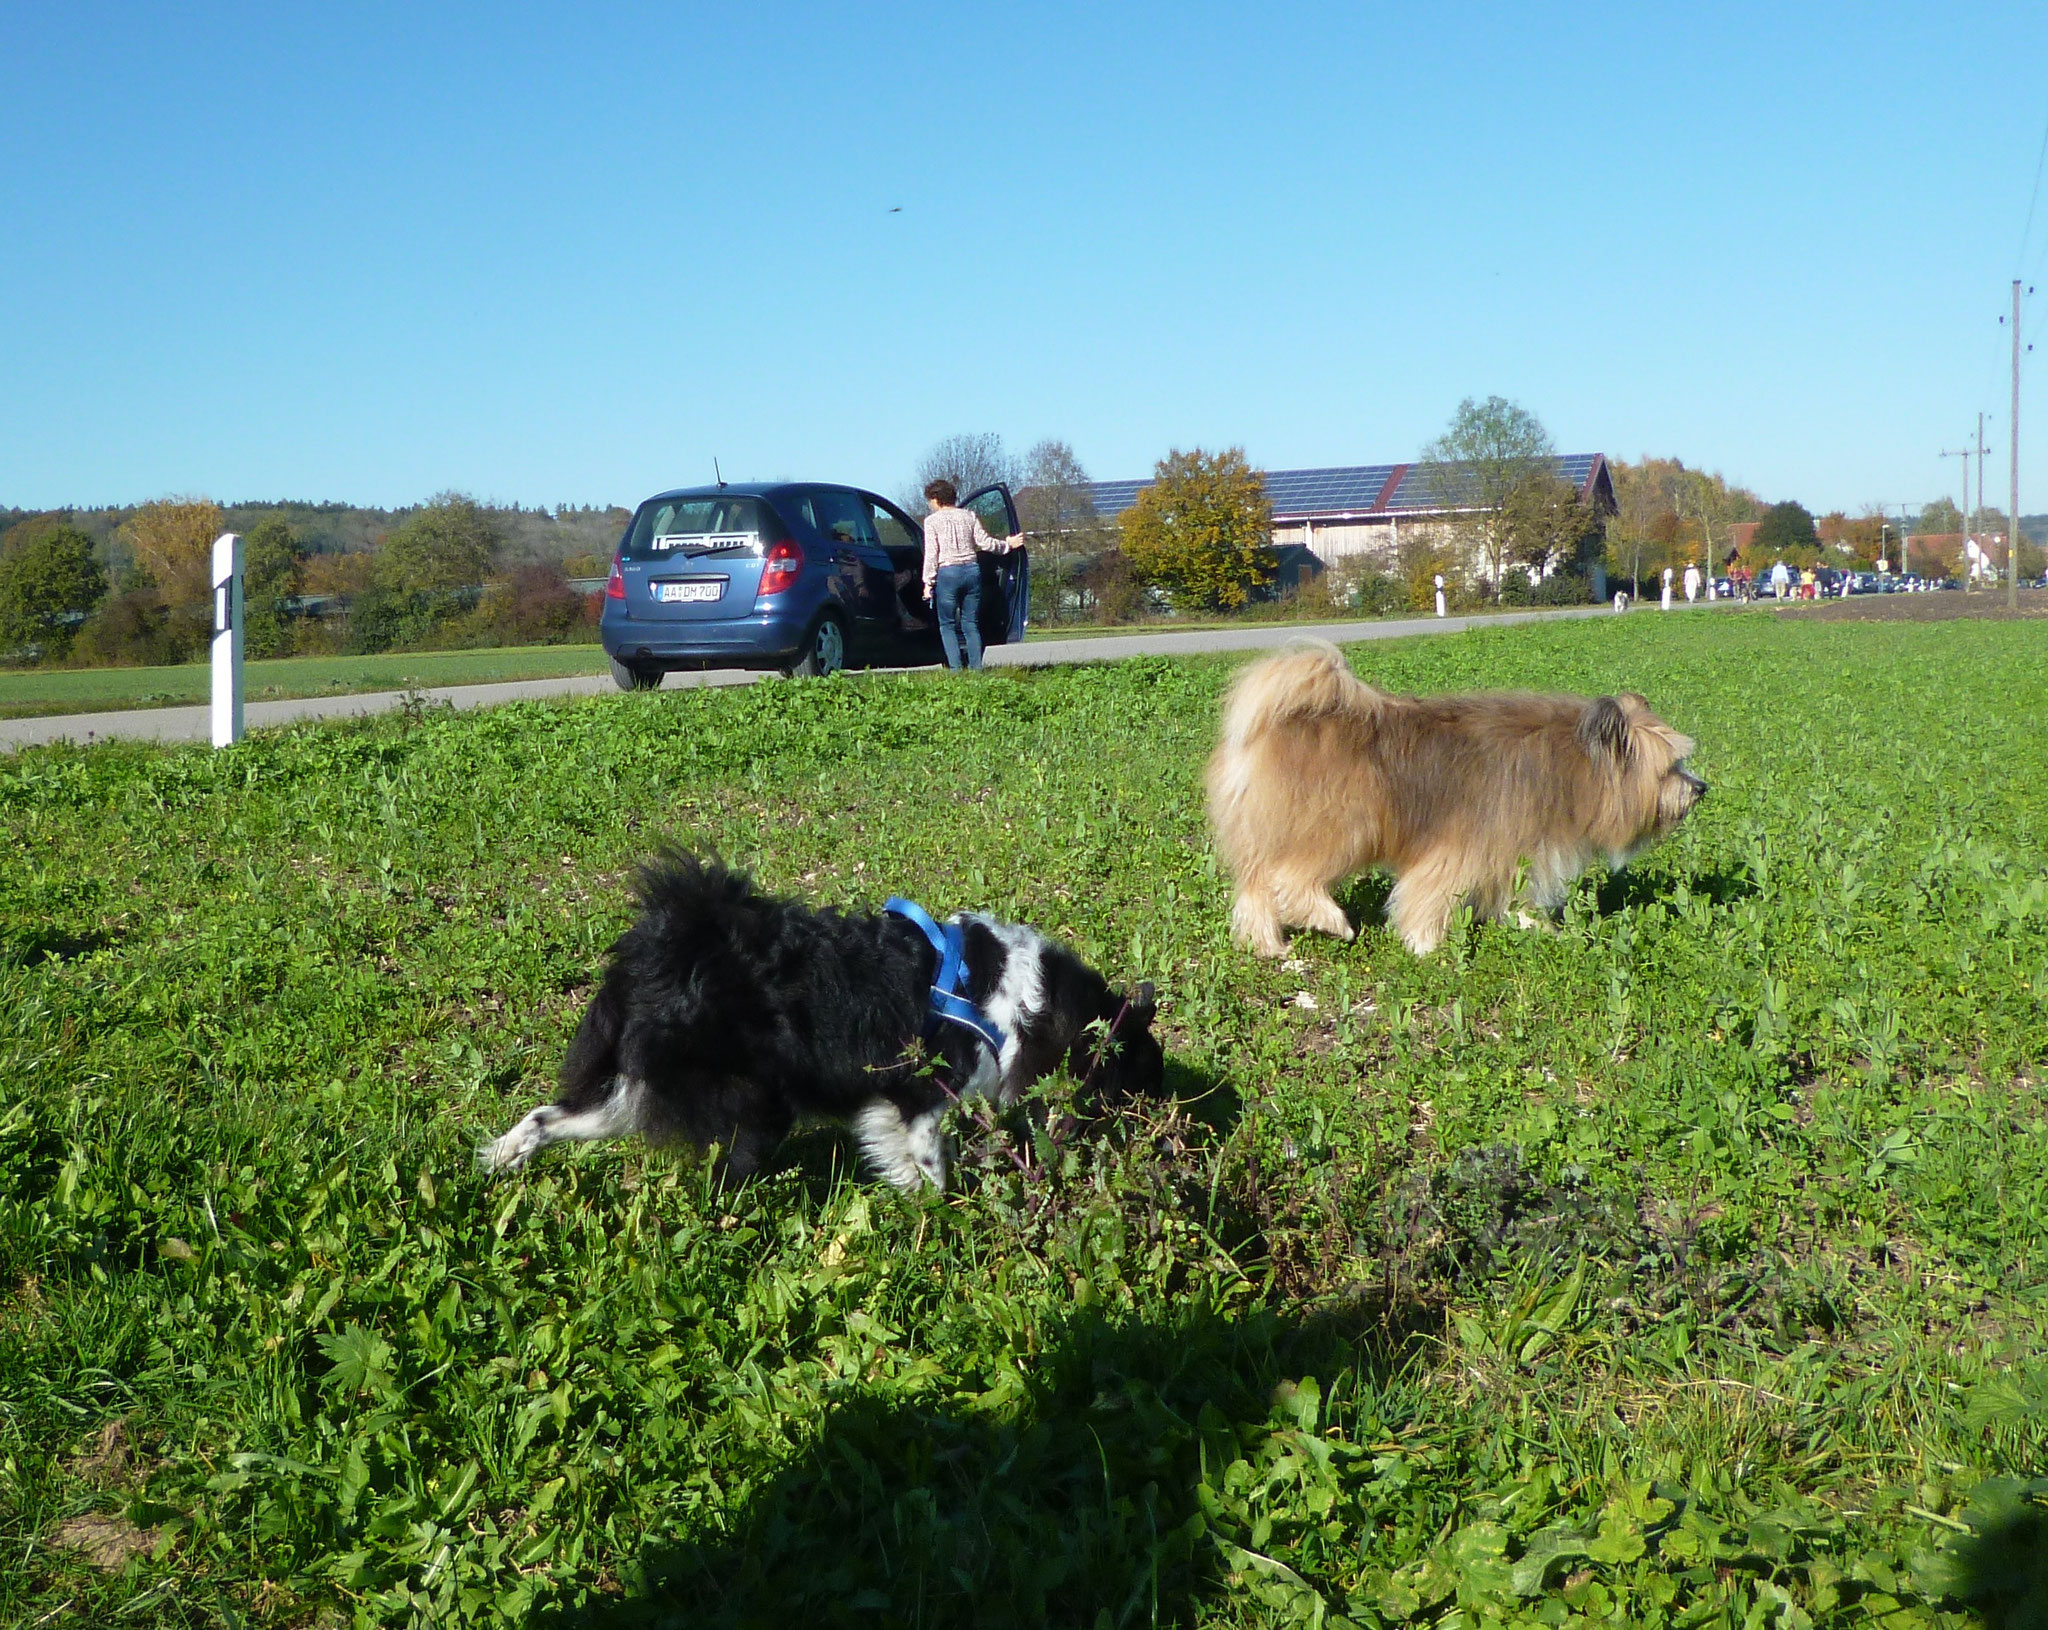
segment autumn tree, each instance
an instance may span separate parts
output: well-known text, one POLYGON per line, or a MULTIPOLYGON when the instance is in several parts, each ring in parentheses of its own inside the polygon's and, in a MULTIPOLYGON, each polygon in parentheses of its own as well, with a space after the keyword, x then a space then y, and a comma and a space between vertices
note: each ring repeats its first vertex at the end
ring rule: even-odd
POLYGON ((125 543, 136 566, 153 584, 174 616, 197 611, 210 618, 213 542, 226 530, 222 509, 211 500, 195 497, 171 497, 142 504, 121 526, 117 535, 125 543))
POLYGON ((1467 534, 1497 597, 1512 546, 1507 511, 1518 490, 1539 476, 1554 472, 1555 450, 1548 432, 1528 410, 1497 395, 1482 401, 1464 398, 1444 432, 1421 451, 1420 460, 1426 467, 1426 479, 1436 503, 1465 513, 1455 525, 1467 534))
POLYGON ((32 522, 17 526, 0 547, 0 654, 32 650, 43 660, 61 657, 70 651, 80 622, 105 598, 107 579, 95 556, 92 537, 74 526, 63 524, 40 527, 32 522))
POLYGON ((1132 507, 1119 516, 1123 551, 1142 581, 1164 589, 1177 607, 1211 609, 1242 606, 1274 577, 1276 562, 1270 540, 1271 512, 1261 472, 1251 467, 1240 447, 1213 453, 1174 450, 1156 466, 1154 480, 1140 491, 1132 507))
POLYGON ((1818 518, 1815 523, 1817 536, 1825 552, 1841 563, 1869 570, 1884 553, 1885 540, 1889 534, 1881 511, 1871 508, 1854 518, 1839 510, 1818 518))
POLYGON ((1759 517, 1764 506, 1752 491, 1729 483, 1721 474, 1692 469, 1676 458, 1645 457, 1633 463, 1609 461, 1619 510, 1607 527, 1609 567, 1618 575, 1628 575, 1637 595, 1646 576, 1654 582, 1668 565, 1677 572, 1689 563, 1704 563, 1717 571, 1732 555, 1731 526, 1759 517))

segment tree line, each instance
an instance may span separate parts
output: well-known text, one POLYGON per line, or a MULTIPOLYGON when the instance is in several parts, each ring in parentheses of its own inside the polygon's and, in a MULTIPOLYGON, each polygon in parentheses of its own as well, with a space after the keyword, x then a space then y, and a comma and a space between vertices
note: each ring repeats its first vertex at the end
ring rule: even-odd
MULTIPOLYGON (((334 504, 221 505, 205 498, 169 497, 121 510, 0 511, 0 661, 105 665, 180 662, 204 653, 209 632, 212 540, 230 528, 245 535, 246 647, 252 657, 594 638, 596 597, 577 594, 568 580, 602 576, 629 512, 620 508, 487 506, 452 491, 404 512, 334 504)), ((1595 567, 1640 589, 1667 568, 1887 563, 1952 576, 1962 569, 1964 519, 1944 497, 1905 520, 1875 509, 1814 515, 1793 499, 1770 504, 1753 491, 1671 457, 1610 462, 1618 513, 1603 516, 1555 472, 1555 445, 1534 413, 1495 395, 1462 402, 1445 429, 1418 452, 1446 515, 1403 528, 1394 558, 1339 560, 1286 591, 1325 610, 1381 613, 1430 607, 1439 575, 1453 603, 1590 600, 1595 567), (1921 540, 1902 561, 1901 535, 1921 540)), ((1274 597, 1281 566, 1263 474, 1239 448, 1169 450, 1130 509, 1111 519, 1096 513, 1090 476, 1068 442, 1047 438, 1015 458, 994 434, 956 434, 937 443, 916 465, 902 505, 921 515, 923 485, 942 475, 965 492, 1000 481, 1012 487, 1033 543, 1035 620, 1123 622, 1156 605, 1182 612, 1231 612, 1274 597)), ((2003 512, 1986 508, 1972 519, 1982 535, 2008 531, 2003 512)), ((2040 543, 2022 541, 2021 573, 2041 573, 2040 543)), ((2026 516, 2021 531, 2038 535, 2048 517, 2026 516)))
MULTIPOLYGON (((1762 573, 1780 559, 1793 568, 1832 566, 1870 571, 1882 560, 1893 573, 1906 569, 1923 576, 1963 576, 1965 520, 1951 499, 1937 498, 1910 515, 1869 504, 1854 515, 1839 509, 1816 515, 1797 500, 1766 501, 1754 492, 1675 459, 1646 457, 1633 464, 1611 463, 1619 511, 1608 524, 1609 570, 1638 581, 1657 582, 1666 567, 1680 573, 1690 563, 1719 573, 1733 567, 1762 573)), ((2048 516, 2022 516, 2019 564, 2022 577, 2039 577, 2043 564, 2042 536, 2048 532, 2048 516)), ((1979 537, 2005 536, 2010 532, 2004 511, 1988 507, 1975 511, 1969 527, 1979 537)))
POLYGON ((211 631, 211 549, 221 532, 238 529, 244 537, 246 650, 255 657, 594 638, 595 607, 568 580, 602 575, 627 512, 563 506, 554 513, 483 505, 460 493, 444 493, 409 511, 384 512, 337 505, 224 506, 205 498, 169 497, 118 511, 0 512, 0 661, 94 666, 178 663, 204 653, 211 631), (372 530, 366 518, 390 522, 372 530))

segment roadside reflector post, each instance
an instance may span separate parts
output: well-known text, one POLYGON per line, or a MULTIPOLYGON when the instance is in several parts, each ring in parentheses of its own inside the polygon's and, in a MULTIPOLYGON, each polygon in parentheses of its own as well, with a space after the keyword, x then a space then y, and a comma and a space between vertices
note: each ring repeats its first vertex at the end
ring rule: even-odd
POLYGON ((213 628, 211 647, 211 730, 213 747, 222 748, 240 741, 244 735, 243 665, 243 542, 238 534, 227 533, 214 540, 212 560, 213 628))
POLYGON ((1436 615, 1440 618, 1446 617, 1446 603, 1444 587, 1444 577, 1438 573, 1434 578, 1436 615))

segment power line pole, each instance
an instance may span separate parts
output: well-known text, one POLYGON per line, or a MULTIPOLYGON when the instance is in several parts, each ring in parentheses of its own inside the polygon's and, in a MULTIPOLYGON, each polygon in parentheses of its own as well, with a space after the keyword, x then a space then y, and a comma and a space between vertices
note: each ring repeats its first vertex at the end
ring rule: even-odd
MULTIPOLYGON (((1976 539, 1976 534, 1985 530, 1985 416, 1976 415, 1976 510, 1970 514, 1970 539, 1976 539)), ((1976 559, 1982 562, 1984 545, 1978 542, 1976 559)), ((1963 550, 1964 555, 1968 555, 1968 549, 1963 550)))
POLYGON ((1940 457, 1956 456, 1960 459, 1962 474, 1962 506, 1959 512, 1959 527, 1963 530, 1959 540, 1959 552, 1964 568, 1967 569, 1967 555, 1969 500, 1969 461, 1972 451, 1967 446, 1960 450, 1942 450, 1940 457))
POLYGON ((2008 607, 2016 612, 2018 603, 2020 525, 2019 494, 2019 449, 2021 280, 2016 278, 2013 283, 2011 404, 2010 425, 2010 503, 2007 554, 2008 584, 2008 607))

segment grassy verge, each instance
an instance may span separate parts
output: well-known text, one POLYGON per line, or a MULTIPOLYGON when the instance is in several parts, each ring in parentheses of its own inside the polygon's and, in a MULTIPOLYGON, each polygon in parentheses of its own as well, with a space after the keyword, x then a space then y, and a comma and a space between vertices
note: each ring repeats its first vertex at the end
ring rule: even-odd
MULTIPOLYGON (((251 701, 605 673, 606 657, 595 643, 341 657, 302 657, 249 662, 245 668, 246 696, 251 701)), ((169 667, 0 671, 0 719, 205 703, 209 696, 210 670, 205 661, 169 667)), ((1057 626, 1032 629, 1028 640, 1067 639, 1299 622, 1304 624, 1360 620, 1340 614, 1304 615, 1201 619, 1156 619, 1120 626, 1057 626)))
MULTIPOLYGON (((1277 606, 1260 606, 1244 614, 1188 617, 1151 615, 1127 623, 1110 625, 1051 623, 1034 623, 1027 633, 1027 641, 1117 636, 1153 632, 1179 632, 1267 626, 1355 624, 1366 625, 1431 618, 1429 610, 1404 610, 1378 618, 1339 608, 1305 608, 1288 601, 1277 606)), ((1509 614, 1546 613, 1569 608, 1485 604, 1459 609, 1452 616, 1480 618, 1509 614)))
POLYGON ((0 776, 0 1608, 4 1622, 523 1624, 947 1624, 2013 1626, 2042 1548, 2048 1427, 2048 1123, 2040 1000, 2048 979, 2048 745, 2030 717, 2048 634, 2037 623, 1849 626, 1766 618, 1625 617, 1366 647, 1359 666, 1389 686, 1635 688, 1698 740, 1713 791, 1690 824, 1626 875, 1587 878, 1554 935, 1470 928, 1418 963, 1377 924, 1381 884, 1352 889, 1358 941, 1301 940, 1284 966, 1237 952, 1196 794, 1228 659, 631 695, 263 733, 229 754, 128 744, 24 751, 0 776), (1094 1107, 1059 1083, 1003 1123, 965 1126, 961 1191, 916 1205, 852 1179, 837 1135, 799 1137, 779 1175, 720 1196, 689 1157, 628 1146, 561 1151, 514 1180, 481 1180, 470 1149, 542 1098, 625 903, 624 873, 660 837, 752 865, 772 886, 872 910, 890 892, 1032 920, 1118 976, 1159 983, 1173 1100, 1094 1107))
MULTIPOLYGON (((606 656, 596 644, 567 644, 366 656, 300 657, 248 662, 245 667, 246 698, 256 701, 357 692, 482 683, 605 672, 606 656)), ((0 671, 0 718, 205 703, 209 696, 210 668, 205 661, 168 667, 0 671)))

